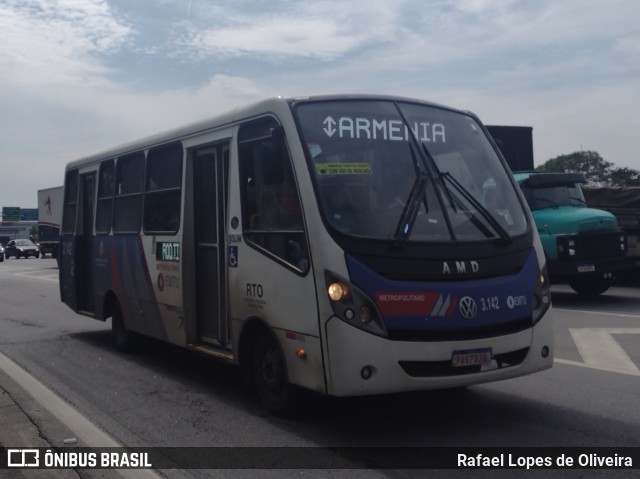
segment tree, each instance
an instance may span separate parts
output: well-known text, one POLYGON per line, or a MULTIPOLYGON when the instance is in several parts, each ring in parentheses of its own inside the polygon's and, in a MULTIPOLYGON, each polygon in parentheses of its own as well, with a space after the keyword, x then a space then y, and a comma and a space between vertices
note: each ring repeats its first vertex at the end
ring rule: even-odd
POLYGON ((581 151, 565 155, 561 155, 551 159, 536 168, 536 171, 545 172, 571 172, 584 173, 588 183, 592 184, 612 186, 630 186, 640 184, 640 171, 625 167, 620 168, 614 167, 613 163, 604 160, 597 152, 591 151, 581 151))
POLYGON ((612 169, 609 176, 609 183, 613 186, 640 186, 640 171, 625 167, 621 167, 612 169))
POLYGON ((604 160, 597 152, 591 151, 581 151, 565 155, 561 155, 551 159, 536 168, 536 171, 547 172, 567 172, 584 173, 588 183, 603 183, 608 181, 609 171, 613 164, 604 160))

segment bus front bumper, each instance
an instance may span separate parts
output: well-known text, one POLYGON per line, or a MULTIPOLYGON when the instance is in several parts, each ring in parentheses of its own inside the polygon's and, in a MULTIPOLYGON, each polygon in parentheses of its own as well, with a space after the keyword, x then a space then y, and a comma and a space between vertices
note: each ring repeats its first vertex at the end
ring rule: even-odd
POLYGON ((542 319, 532 328, 516 333, 504 336, 461 341, 425 342, 394 341, 368 333, 349 325, 334 316, 326 324, 329 369, 328 376, 328 393, 337 396, 350 396, 379 394, 458 387, 523 376, 552 367, 554 350, 553 337, 552 309, 550 308, 542 319), (453 367, 453 353, 480 351, 491 351, 492 359, 491 364, 471 367, 453 367))

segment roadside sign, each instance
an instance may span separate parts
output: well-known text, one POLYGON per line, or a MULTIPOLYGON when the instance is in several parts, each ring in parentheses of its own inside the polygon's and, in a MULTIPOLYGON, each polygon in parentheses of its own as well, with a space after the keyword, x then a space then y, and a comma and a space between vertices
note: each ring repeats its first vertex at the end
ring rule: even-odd
POLYGON ((21 208, 20 211, 20 221, 37 221, 38 219, 38 209, 36 208, 21 208))
POLYGON ((2 220, 6 222, 16 222, 20 220, 20 207, 3 207, 2 212, 2 220))

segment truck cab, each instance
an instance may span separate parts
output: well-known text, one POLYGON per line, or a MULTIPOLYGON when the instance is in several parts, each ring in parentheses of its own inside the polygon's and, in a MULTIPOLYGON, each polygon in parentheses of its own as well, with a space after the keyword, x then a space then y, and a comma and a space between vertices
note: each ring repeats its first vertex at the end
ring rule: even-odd
POLYGON ((586 181, 583 173, 553 173, 517 172, 513 174, 521 188, 531 211, 545 252, 551 283, 568 283, 579 295, 592 296, 601 294, 608 290, 616 273, 628 269, 630 265, 627 253, 627 241, 626 234, 620 230, 615 216, 608 212, 588 207, 581 188, 586 181))

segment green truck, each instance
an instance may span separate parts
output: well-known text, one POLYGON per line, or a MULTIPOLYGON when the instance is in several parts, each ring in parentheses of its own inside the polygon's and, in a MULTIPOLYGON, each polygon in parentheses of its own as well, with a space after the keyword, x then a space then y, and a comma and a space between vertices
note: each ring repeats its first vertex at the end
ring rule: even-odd
POLYGON ((486 126, 512 170, 530 170, 526 171, 514 171, 514 176, 521 188, 531 211, 545 252, 551 283, 568 284, 580 295, 595 296, 603 293, 609 289, 616 275, 632 267, 632 261, 628 255, 627 235, 619 226, 615 216, 607 211, 588 207, 581 186, 587 182, 583 173, 541 173, 533 171, 532 128, 511 126, 486 126))

